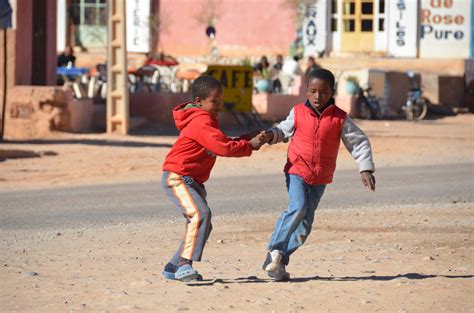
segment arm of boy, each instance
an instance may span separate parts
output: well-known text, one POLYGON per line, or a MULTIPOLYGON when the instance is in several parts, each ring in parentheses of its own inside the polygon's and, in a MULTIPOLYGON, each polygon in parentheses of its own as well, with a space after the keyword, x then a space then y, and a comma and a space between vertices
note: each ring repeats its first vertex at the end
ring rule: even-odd
POLYGON ((270 144, 275 144, 281 142, 287 142, 293 135, 295 130, 294 117, 294 109, 292 108, 289 114, 285 120, 281 122, 276 126, 270 129, 266 133, 266 142, 270 144))
POLYGON ((194 138, 197 142, 208 150, 215 154, 219 156, 232 157, 237 157, 250 156, 254 148, 250 142, 246 140, 233 140, 229 138, 220 130, 214 126, 208 123, 203 123, 195 132, 194 138))
POLYGON ((258 135, 263 131, 261 130, 257 130, 252 132, 244 134, 237 138, 232 138, 232 140, 245 140, 249 141, 254 137, 258 135))
POLYGON ((373 160, 371 148, 369 140, 365 133, 353 122, 353 120, 346 116, 341 133, 341 138, 345 146, 358 164, 362 182, 369 190, 374 191, 375 189, 375 178, 372 173, 375 172, 375 168, 373 160))

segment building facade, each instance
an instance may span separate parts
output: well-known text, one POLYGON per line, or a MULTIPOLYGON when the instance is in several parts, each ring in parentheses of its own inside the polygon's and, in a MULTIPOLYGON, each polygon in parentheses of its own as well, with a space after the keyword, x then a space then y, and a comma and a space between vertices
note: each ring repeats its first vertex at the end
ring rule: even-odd
POLYGON ((458 58, 465 59, 474 57, 474 48, 473 37, 474 21, 472 15, 474 11, 474 1, 468 0, 317 0, 308 9, 303 25, 303 44, 305 48, 305 54, 319 54, 342 55, 348 53, 366 53, 391 57, 428 58, 458 58))
MULTIPOLYGON (((474 20, 472 16, 474 9, 474 0, 316 0, 306 8, 304 18, 298 19, 298 7, 294 6, 295 1, 277 0, 127 0, 127 42, 129 51, 143 53, 159 50, 177 56, 197 56, 209 53, 212 44, 205 32, 208 25, 216 28, 215 43, 221 56, 256 56, 264 54, 288 54, 290 46, 296 41, 303 45, 305 55, 341 56, 359 53, 399 58, 458 58, 465 59, 474 57, 474 20)), ((57 0, 57 50, 62 51, 68 45, 82 46, 88 49, 105 49, 107 41, 107 0, 57 0)))

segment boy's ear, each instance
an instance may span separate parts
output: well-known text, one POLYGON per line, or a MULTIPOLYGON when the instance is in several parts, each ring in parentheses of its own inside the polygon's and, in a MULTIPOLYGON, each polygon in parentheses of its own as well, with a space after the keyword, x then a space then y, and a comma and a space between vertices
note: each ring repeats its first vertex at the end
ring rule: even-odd
POLYGON ((202 107, 201 98, 199 97, 195 97, 194 99, 194 103, 198 106, 200 107, 201 105, 202 107))

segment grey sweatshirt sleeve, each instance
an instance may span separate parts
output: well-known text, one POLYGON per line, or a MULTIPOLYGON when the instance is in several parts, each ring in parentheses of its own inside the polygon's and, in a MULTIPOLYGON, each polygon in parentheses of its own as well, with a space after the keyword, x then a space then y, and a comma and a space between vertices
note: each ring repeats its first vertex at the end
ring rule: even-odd
POLYGON ((375 172, 375 168, 372 156, 371 146, 368 138, 364 132, 354 123, 352 119, 347 116, 346 115, 343 125, 341 136, 342 141, 347 149, 351 154, 355 160, 359 167, 359 172, 368 171, 375 172))
POLYGON ((285 120, 281 122, 276 126, 268 130, 268 132, 272 132, 273 134, 273 140, 268 144, 275 144, 281 142, 288 142, 289 139, 293 136, 294 132, 294 109, 293 107, 289 113, 289 114, 285 120))

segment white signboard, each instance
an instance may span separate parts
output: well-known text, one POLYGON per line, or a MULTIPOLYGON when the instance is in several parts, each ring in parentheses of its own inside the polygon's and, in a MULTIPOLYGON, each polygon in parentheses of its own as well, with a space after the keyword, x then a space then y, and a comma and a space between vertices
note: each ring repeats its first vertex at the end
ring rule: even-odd
POLYGON ((58 0, 57 2, 57 6, 56 11, 57 9, 56 31, 57 32, 56 37, 57 52, 61 53, 65 50, 66 46, 66 37, 67 23, 66 18, 68 14, 66 8, 66 0, 58 0))
POLYGON ((389 55, 397 57, 417 57, 417 22, 418 10, 417 1, 409 0, 393 0, 388 2, 389 6, 388 16, 388 51, 389 55))
POLYGON ((470 54, 470 31, 472 14, 471 7, 471 1, 463 0, 421 0, 420 25, 420 57, 451 58, 468 58, 470 54))
POLYGON ((150 51, 150 32, 149 28, 150 16, 150 0, 126 0, 126 15, 127 37, 127 50, 130 52, 141 52, 145 53, 150 51))
POLYGON ((306 15, 303 24, 303 36, 304 56, 316 56, 321 53, 325 51, 327 47, 326 43, 327 31, 327 6, 326 1, 319 0, 307 6, 306 15))

